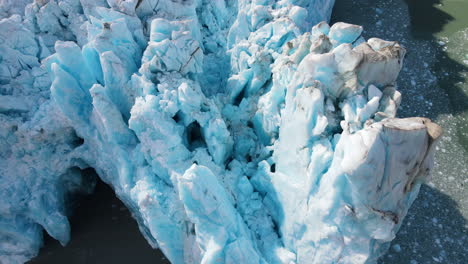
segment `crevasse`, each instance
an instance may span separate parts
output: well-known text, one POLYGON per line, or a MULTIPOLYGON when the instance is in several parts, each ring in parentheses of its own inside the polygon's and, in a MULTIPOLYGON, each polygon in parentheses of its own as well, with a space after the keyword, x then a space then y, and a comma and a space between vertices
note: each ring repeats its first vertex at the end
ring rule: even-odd
POLYGON ((91 193, 95 180, 81 171, 93 167, 101 179, 112 187, 137 220, 141 231, 152 247, 161 249, 172 263, 374 263, 385 251, 398 230, 421 185, 430 174, 435 143, 442 132, 439 126, 424 118, 395 119, 401 96, 394 84, 402 65, 406 50, 397 43, 373 38, 366 41, 359 26, 342 23, 327 25, 334 0, 228 1, 212 0, 48 0, 22 1, 0 0, 0 195, 0 263, 22 263, 37 255, 42 243, 43 230, 64 245, 70 240, 69 207, 77 193, 91 193))

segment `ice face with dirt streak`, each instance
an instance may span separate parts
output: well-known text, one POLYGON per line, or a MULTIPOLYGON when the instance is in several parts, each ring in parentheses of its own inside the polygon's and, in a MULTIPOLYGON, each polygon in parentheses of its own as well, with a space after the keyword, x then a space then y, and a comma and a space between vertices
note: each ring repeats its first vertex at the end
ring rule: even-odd
POLYGON ((64 245, 70 240, 69 203, 75 192, 92 192, 93 181, 79 170, 92 167, 132 212, 144 236, 154 248, 160 248, 172 263, 375 263, 397 232, 422 183, 430 174, 434 145, 441 132, 438 126, 423 118, 395 119, 401 96, 394 85, 402 65, 405 49, 395 42, 361 38, 362 27, 344 23, 312 25, 329 18, 333 1, 118 1, 36 1, 27 5, 3 0, 0 25, 2 37, 0 116, 3 120, 1 127, 0 192, 3 198, 0 205, 0 261, 19 264, 36 255, 42 243, 43 229, 64 245))

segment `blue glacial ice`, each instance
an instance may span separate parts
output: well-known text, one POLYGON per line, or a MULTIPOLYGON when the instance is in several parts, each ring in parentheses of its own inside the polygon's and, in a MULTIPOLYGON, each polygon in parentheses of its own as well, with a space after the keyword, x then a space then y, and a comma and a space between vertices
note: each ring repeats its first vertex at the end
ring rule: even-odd
POLYGON ((0 0, 0 263, 23 263, 37 255, 43 243, 43 230, 65 246, 70 239, 69 217, 75 195, 92 193, 95 180, 82 170, 92 167, 102 180, 111 186, 138 222, 140 230, 152 247, 160 249, 172 263, 376 263, 396 234, 421 185, 431 174, 435 144, 441 133, 440 127, 425 118, 395 118, 401 97, 395 86, 395 81, 402 66, 405 50, 399 43, 372 38, 366 41, 361 35, 362 27, 344 23, 328 24, 334 0, 241 0, 237 1, 207 0, 0 0))

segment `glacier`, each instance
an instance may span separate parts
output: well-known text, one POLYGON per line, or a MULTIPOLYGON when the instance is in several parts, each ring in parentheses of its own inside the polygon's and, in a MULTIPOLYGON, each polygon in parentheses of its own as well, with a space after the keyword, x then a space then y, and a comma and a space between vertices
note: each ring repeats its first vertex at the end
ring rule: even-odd
POLYGON ((96 179, 82 171, 92 167, 130 210, 146 240, 154 248, 159 248, 172 263, 374 263, 388 248, 423 183, 430 175, 436 143, 443 130, 426 118, 395 118, 402 98, 395 85, 406 51, 398 42, 362 38, 363 27, 339 22, 328 25, 334 0, 62 0, 0 0, 0 263, 23 263, 37 255, 42 245, 44 231, 64 245, 70 240, 69 216, 76 196, 92 193, 96 179))

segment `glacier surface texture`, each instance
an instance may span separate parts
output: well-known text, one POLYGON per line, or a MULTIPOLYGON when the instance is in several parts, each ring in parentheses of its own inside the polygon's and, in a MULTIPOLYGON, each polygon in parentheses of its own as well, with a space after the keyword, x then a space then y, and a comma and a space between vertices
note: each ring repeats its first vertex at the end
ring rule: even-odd
POLYGON ((92 192, 95 180, 81 171, 92 167, 131 211, 148 243, 162 251, 172 263, 374 263, 386 250, 432 167, 434 145, 441 133, 440 127, 425 118, 394 118, 401 100, 394 83, 402 66, 405 50, 396 42, 362 38, 362 27, 343 23, 328 26, 333 0, 7 0, 0 0, 0 263, 22 263, 37 255, 42 244, 44 231, 64 245, 71 239, 68 219, 75 196, 92 192))

